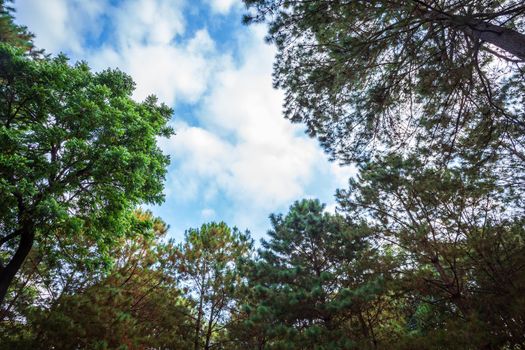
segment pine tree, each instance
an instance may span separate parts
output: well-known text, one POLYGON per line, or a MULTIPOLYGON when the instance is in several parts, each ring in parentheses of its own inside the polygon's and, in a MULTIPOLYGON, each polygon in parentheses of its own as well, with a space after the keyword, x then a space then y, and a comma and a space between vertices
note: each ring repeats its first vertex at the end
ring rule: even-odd
POLYGON ((390 247, 401 260, 398 291, 406 291, 406 296, 399 299, 414 326, 407 325, 412 331, 405 340, 414 338, 418 347, 425 343, 427 348, 488 349, 511 348, 525 343, 524 297, 525 291, 524 239, 525 234, 523 214, 509 201, 513 197, 490 172, 468 171, 460 165, 445 167, 437 167, 427 164, 417 154, 410 156, 393 155, 362 165, 359 177, 350 181, 350 189, 337 192, 343 209, 350 217, 365 218, 377 236, 377 244, 390 247))
POLYGON ((254 329, 262 330, 264 337, 259 336, 261 349, 374 349, 381 340, 378 328, 387 316, 384 301, 384 293, 388 275, 384 273, 384 266, 380 267, 378 255, 368 244, 366 238, 369 233, 366 227, 349 223, 342 216, 325 213, 323 206, 316 200, 303 200, 294 204, 286 215, 271 215, 273 229, 268 233, 269 240, 263 240, 262 247, 249 275, 249 282, 254 294, 254 303, 246 306, 249 318, 245 323, 246 334, 252 334, 254 329))
POLYGON ((444 162, 459 158, 477 165, 503 158, 519 166, 514 170, 523 173, 525 154, 524 146, 525 125, 523 121, 525 94, 523 68, 525 57, 525 7, 522 1, 382 0, 297 1, 293 0, 244 0, 250 10, 246 22, 268 21, 270 25, 268 39, 277 45, 278 52, 274 69, 274 85, 285 90, 286 97, 284 108, 286 117, 305 124, 310 135, 315 135, 332 157, 346 163, 370 160, 373 156, 425 147, 432 152, 435 161, 444 162))
POLYGON ((186 348, 190 346, 190 315, 191 304, 183 298, 172 275, 173 263, 167 246, 161 240, 166 235, 167 227, 160 219, 153 217, 150 212, 134 211, 136 221, 124 238, 119 239, 117 244, 109 249, 115 263, 106 270, 96 269, 86 270, 84 261, 73 261, 74 266, 49 266, 46 260, 37 265, 39 275, 50 273, 50 279, 57 280, 55 284, 42 284, 38 276, 32 275, 30 286, 35 286, 41 298, 11 320, 12 328, 6 327, 1 330, 0 342, 10 348, 23 349, 129 349, 159 348, 168 349, 186 348))
POLYGON ((33 44, 34 35, 28 31, 26 27, 18 25, 14 23, 14 9, 8 5, 13 0, 0 0, 0 42, 6 43, 19 48, 26 52, 36 55, 40 54, 42 52, 35 50, 34 43, 33 44))
POLYGON ((214 347, 222 347, 221 342, 224 338, 225 326, 235 306, 235 297, 236 289, 240 286, 242 277, 238 273, 237 265, 240 259, 250 257, 253 244, 248 232, 244 233, 235 228, 231 229, 224 222, 204 224, 200 229, 190 229, 186 231, 184 242, 174 248, 174 255, 179 277, 183 287, 187 289, 187 297, 193 301, 196 307, 193 325, 193 350, 203 349, 208 350, 214 347))

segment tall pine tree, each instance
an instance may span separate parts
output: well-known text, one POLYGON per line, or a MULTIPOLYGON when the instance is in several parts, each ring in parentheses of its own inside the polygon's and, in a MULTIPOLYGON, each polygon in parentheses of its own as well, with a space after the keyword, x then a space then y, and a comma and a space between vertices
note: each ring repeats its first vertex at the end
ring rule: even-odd
POLYGON ((258 349, 373 349, 383 340, 380 330, 382 323, 387 323, 388 314, 385 302, 385 287, 389 279, 386 266, 379 263, 379 255, 367 242, 368 229, 364 226, 349 223, 342 216, 329 214, 317 200, 304 200, 295 203, 286 215, 271 215, 273 229, 268 232, 269 240, 263 240, 258 259, 254 262, 249 275, 250 288, 254 291, 254 302, 245 306, 249 318, 245 323, 246 334, 258 336, 258 349))

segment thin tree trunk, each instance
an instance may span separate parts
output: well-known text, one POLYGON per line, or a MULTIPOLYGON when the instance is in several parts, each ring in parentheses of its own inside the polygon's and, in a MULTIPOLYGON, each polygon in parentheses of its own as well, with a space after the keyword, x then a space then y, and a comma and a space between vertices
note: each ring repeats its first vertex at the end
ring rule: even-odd
POLYGON ((200 327, 202 317, 203 309, 202 311, 203 305, 203 294, 201 293, 199 302, 199 306, 197 319, 195 329, 194 348, 194 350, 198 350, 199 349, 200 327))
POLYGON ((200 330, 203 314, 203 303, 206 291, 205 286, 207 269, 207 265, 208 264, 204 263, 201 279, 200 293, 199 300, 199 306, 198 313, 195 330, 194 349, 195 350, 199 350, 200 346, 200 330))
POLYGON ((376 348, 374 340, 370 335, 368 323, 365 320, 360 310, 359 312, 358 310, 357 314, 359 322, 361 326, 361 328, 363 335, 367 342, 368 342, 372 345, 374 349, 376 348))
POLYGON ((17 249, 15 253, 9 262, 6 266, 0 269, 0 306, 3 304, 9 287, 12 282, 17 274, 29 253, 33 245, 34 239, 34 231, 30 226, 25 226, 20 229, 21 231, 19 244, 17 249))
POLYGON ((210 346, 211 336, 212 335, 213 321, 215 309, 215 301, 214 303, 212 299, 212 307, 210 311, 210 314, 208 322, 206 338, 205 345, 205 350, 209 350, 210 346))

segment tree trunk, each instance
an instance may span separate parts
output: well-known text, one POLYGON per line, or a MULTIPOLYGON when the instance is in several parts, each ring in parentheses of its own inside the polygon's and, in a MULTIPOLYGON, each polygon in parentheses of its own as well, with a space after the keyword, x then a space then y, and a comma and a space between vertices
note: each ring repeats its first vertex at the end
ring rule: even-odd
POLYGON ((486 22, 472 17, 449 14, 441 12, 420 9, 419 12, 422 17, 432 22, 440 22, 445 24, 451 28, 459 30, 465 33, 472 38, 487 42, 525 61, 525 35, 514 30, 486 22))
POLYGON ((198 350, 199 349, 200 335, 200 328, 203 310, 203 294, 201 294, 199 302, 199 306, 197 319, 195 329, 194 349, 194 350, 198 350))
POLYGON ((9 287, 24 262, 30 251, 33 245, 34 239, 35 234, 33 229, 27 226, 21 228, 20 241, 17 249, 15 253, 9 262, 6 266, 0 269, 0 306, 3 304, 9 287))
POLYGON ((374 339, 370 336, 369 327, 368 323, 365 320, 363 316, 361 311, 358 311, 357 314, 363 335, 367 342, 369 342, 373 349, 376 349, 376 345, 374 339))
POLYGON ((210 346, 210 342, 212 333, 213 323, 213 315, 215 311, 215 304, 212 299, 212 303, 213 302, 210 312, 209 320, 208 321, 206 338, 205 343, 205 350, 209 350, 210 346))
POLYGON ((205 286, 206 281, 207 265, 205 262, 202 271, 200 290, 199 301, 199 306, 196 324, 195 331, 194 350, 199 350, 200 346, 200 330, 203 314, 203 304, 205 296, 206 291, 205 286))
MULTIPOLYGON (((522 34, 514 30, 477 20, 470 20, 466 19, 464 24, 460 24, 460 28, 471 37, 487 42, 525 61, 525 35, 522 34)), ((461 16, 459 20, 463 19, 461 16)))

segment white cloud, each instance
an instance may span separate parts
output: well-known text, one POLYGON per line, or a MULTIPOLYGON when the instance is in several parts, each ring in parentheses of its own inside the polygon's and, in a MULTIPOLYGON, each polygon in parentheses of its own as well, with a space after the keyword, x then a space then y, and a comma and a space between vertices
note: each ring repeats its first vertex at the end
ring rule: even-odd
POLYGON ((113 26, 115 30, 114 41, 102 49, 96 49, 88 54, 88 61, 97 69, 101 69, 107 66, 117 67, 125 71, 133 77, 137 85, 134 97, 140 101, 150 94, 156 94, 161 101, 173 106, 179 99, 193 103, 197 101, 207 89, 209 79, 214 69, 214 63, 217 55, 214 42, 205 28, 198 30, 189 37, 182 39, 182 35, 185 34, 184 1, 162 0, 135 0, 126 2, 124 6, 112 9, 113 26))
POLYGON ((107 66, 118 67, 132 76, 137 85, 134 97, 140 101, 148 95, 153 94, 157 95, 162 102, 173 105, 180 99, 189 102, 196 102, 206 90, 216 61, 211 59, 215 54, 215 46, 207 31, 203 29, 196 32, 192 38, 182 43, 174 44, 164 44, 158 43, 144 44, 140 41, 135 42, 131 41, 121 46, 106 47, 105 49, 92 52, 89 61, 95 69, 102 69, 107 66))
POLYGON ((210 208, 206 208, 202 210, 201 211, 201 217, 206 220, 209 220, 214 218, 216 214, 215 210, 210 208))
POLYGON ((162 102, 173 106, 179 99, 194 104, 207 89, 209 80, 214 69, 214 63, 222 57, 217 54, 214 42, 204 27, 187 35, 184 14, 186 0, 128 0, 117 5, 110 4, 109 0, 93 0, 89 1, 73 0, 19 0, 17 4, 18 22, 30 24, 30 29, 37 34, 36 44, 51 53, 65 51, 73 55, 73 59, 85 59, 97 71, 108 67, 119 68, 132 76, 136 83, 135 99, 141 100, 151 94, 156 94, 162 102), (89 46, 85 39, 89 37, 96 41, 105 27, 102 45, 89 46))
POLYGON ((15 3, 17 10, 16 16, 17 22, 25 25, 29 25, 31 31, 37 34, 35 41, 37 47, 44 48, 47 52, 54 53, 67 50, 73 53, 79 53, 83 51, 84 39, 88 33, 96 36, 100 33, 101 27, 92 24, 97 23, 96 19, 107 11, 109 5, 107 0, 92 0, 88 1, 78 0, 48 0, 44 1, 26 0, 17 0, 15 3))
MULTIPOLYGON (((178 231, 182 232, 185 227, 197 227, 203 220, 220 219, 242 228, 252 228, 259 236, 268 225, 267 214, 287 208, 295 199, 317 196, 322 186, 324 193, 344 185, 352 171, 328 162, 315 141, 305 136, 300 126, 293 125, 282 117, 283 93, 272 88, 271 76, 274 48, 264 44, 265 27, 251 26, 231 34, 236 36, 241 53, 234 59, 230 51, 220 51, 205 27, 188 34, 184 11, 191 10, 190 3, 183 0, 127 0, 112 6, 109 0, 82 1, 78 0, 18 0, 19 22, 27 24, 37 35, 37 44, 51 52, 67 51, 77 59, 85 59, 96 70, 115 66, 131 75, 138 85, 134 97, 140 100, 153 92, 164 102, 175 107, 180 102, 191 103, 195 108, 189 113, 198 120, 194 126, 176 117, 174 125, 177 133, 173 138, 160 140, 161 146, 172 158, 165 191, 167 202, 163 210, 169 213, 165 218, 169 223, 173 216, 178 231), (87 46, 86 37, 97 38, 102 32, 104 37, 101 44, 87 46), (99 23, 106 23, 108 27, 102 28, 99 23), (186 203, 193 203, 191 210, 186 203)), ((207 0, 215 13, 226 14, 241 3, 236 0, 207 0)))
POLYGON ((254 227, 255 216, 265 221, 268 214, 277 208, 287 206, 296 199, 306 196, 306 188, 312 181, 317 172, 328 171, 330 182, 342 173, 337 166, 329 164, 314 140, 310 139, 303 134, 301 126, 293 125, 282 117, 281 109, 283 93, 272 88, 271 73, 274 50, 262 41, 263 32, 259 29, 250 29, 250 35, 244 37, 241 46, 246 48, 239 67, 223 60, 221 69, 214 77, 214 83, 200 105, 199 118, 200 126, 191 126, 180 121, 174 124, 177 134, 169 140, 163 140, 162 146, 172 157, 174 166, 167 184, 171 193, 177 193, 185 198, 191 198, 208 201, 219 195, 227 197, 232 203, 231 213, 234 223, 242 227, 254 227), (197 177, 197 186, 186 184, 194 184, 197 177), (323 170, 319 168, 329 166, 323 170))
POLYGON ((196 127, 191 127, 183 122, 176 122, 175 127, 177 134, 168 140, 164 139, 160 141, 160 145, 172 158, 172 164, 177 167, 170 173, 167 186, 168 193, 178 197, 183 200, 189 200, 197 198, 206 190, 213 190, 213 187, 218 187, 223 184, 229 175, 227 167, 231 159, 228 159, 233 151, 233 147, 229 144, 212 133, 204 129, 196 127), (213 178, 213 182, 209 180, 213 178))
POLYGON ((240 0, 207 0, 209 3, 212 9, 215 13, 226 14, 230 11, 233 7, 242 5, 240 0))
POLYGON ((115 36, 120 47, 133 46, 139 43, 151 45, 168 45, 176 36, 184 33, 185 29, 185 22, 183 13, 185 1, 181 0, 127 0, 120 6, 112 9, 111 17, 115 27, 115 36))

